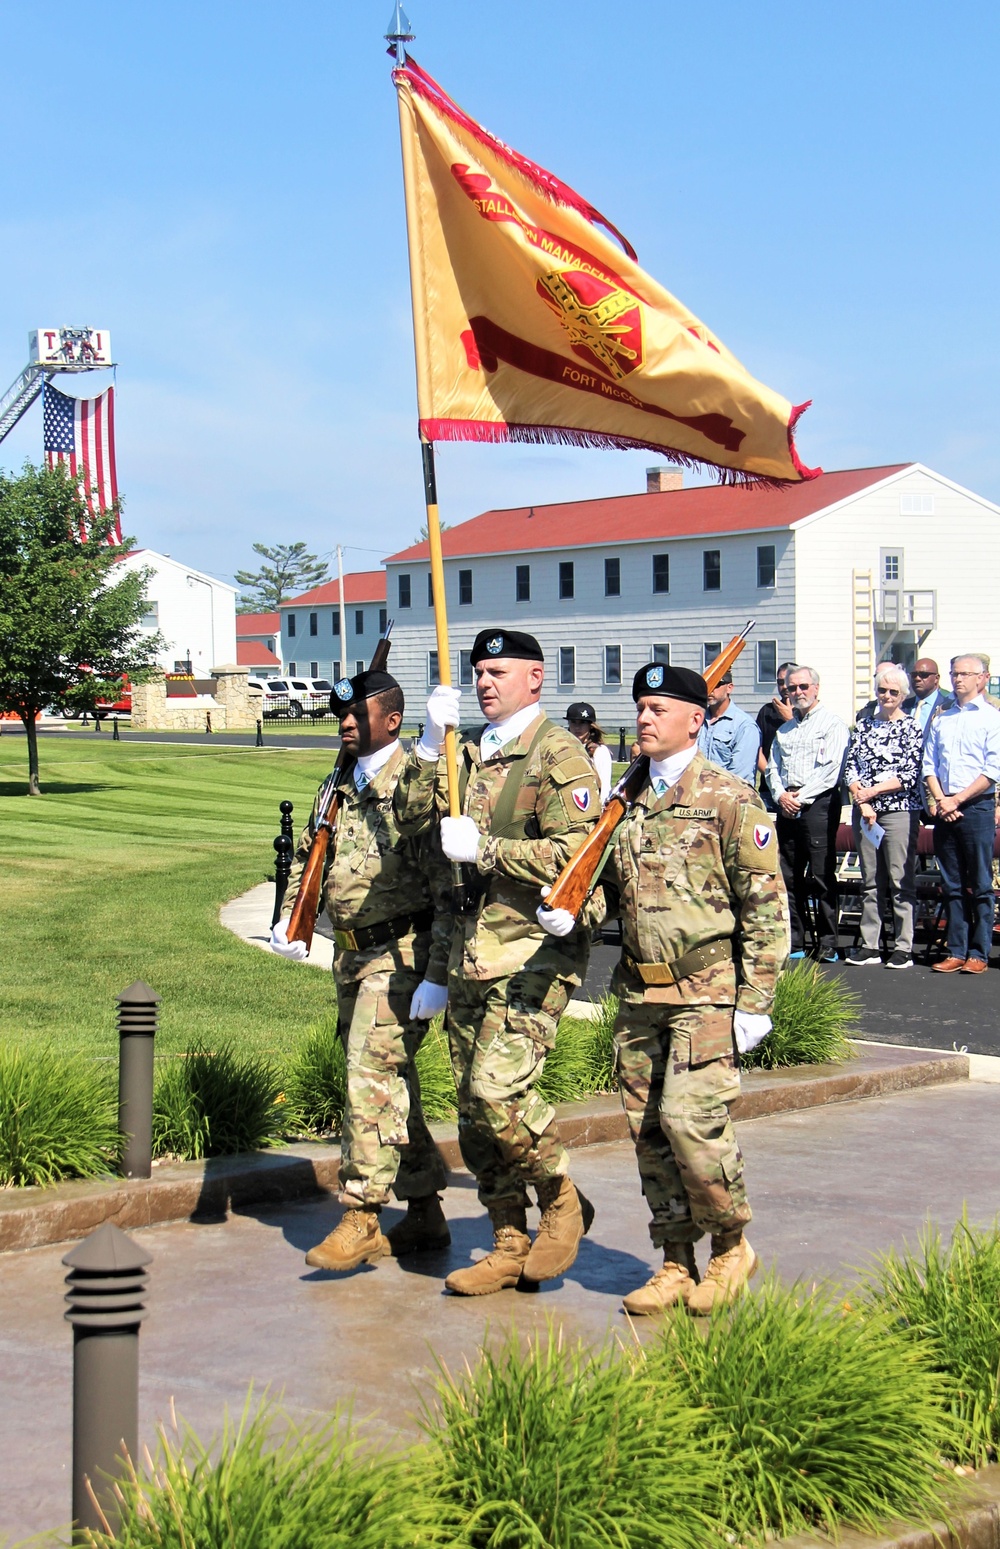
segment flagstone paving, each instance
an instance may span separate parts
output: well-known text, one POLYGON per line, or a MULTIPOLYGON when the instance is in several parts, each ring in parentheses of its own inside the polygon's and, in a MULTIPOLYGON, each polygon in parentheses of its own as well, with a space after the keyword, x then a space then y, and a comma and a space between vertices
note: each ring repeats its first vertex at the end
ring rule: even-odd
MULTIPOLYGON (((568 1335, 599 1342, 610 1330, 632 1337, 619 1308, 620 1295, 646 1278, 655 1264, 629 1143, 612 1142, 572 1153, 573 1174, 598 1207, 595 1224, 570 1274, 533 1294, 514 1292, 465 1301, 441 1294, 444 1273, 487 1244, 486 1223, 469 1176, 457 1172, 445 1200, 455 1241, 449 1254, 382 1265, 341 1279, 305 1268, 303 1252, 335 1224, 337 1208, 324 1198, 232 1216, 227 1222, 177 1223, 134 1234, 153 1255, 149 1281, 149 1315, 141 1334, 140 1436, 149 1443, 171 1404, 206 1438, 218 1428, 225 1404, 239 1412, 249 1386, 283 1395, 286 1406, 299 1420, 318 1416, 349 1400, 383 1438, 408 1438, 437 1354, 453 1368, 514 1323, 523 1333, 560 1323, 568 1335)), ((764 1262, 787 1279, 851 1278, 872 1252, 914 1238, 927 1218, 947 1231, 966 1203, 974 1222, 991 1222, 1000 1202, 1000 1085, 958 1082, 947 1086, 751 1121, 739 1125, 755 1219, 750 1235, 764 1262)), ((71 1331, 62 1318, 64 1244, 0 1258, 0 1542, 66 1524, 69 1500, 71 1331)), ((656 1325, 637 1325, 639 1338, 649 1338, 656 1325)))

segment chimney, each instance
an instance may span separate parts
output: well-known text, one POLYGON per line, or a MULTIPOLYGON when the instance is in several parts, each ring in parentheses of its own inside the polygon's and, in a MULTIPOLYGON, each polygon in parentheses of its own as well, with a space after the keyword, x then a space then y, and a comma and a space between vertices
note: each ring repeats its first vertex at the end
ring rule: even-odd
POLYGON ((680 490, 683 486, 683 471, 673 468, 660 466, 646 469, 646 493, 655 493, 680 490))

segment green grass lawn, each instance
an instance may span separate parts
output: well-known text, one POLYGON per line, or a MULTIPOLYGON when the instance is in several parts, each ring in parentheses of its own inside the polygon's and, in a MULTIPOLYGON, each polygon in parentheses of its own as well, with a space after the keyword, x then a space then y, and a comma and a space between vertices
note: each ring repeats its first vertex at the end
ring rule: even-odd
POLYGON ((237 939, 218 923, 219 907, 270 874, 280 799, 294 801, 296 823, 306 817, 317 785, 331 767, 331 755, 321 748, 298 752, 133 745, 94 735, 84 743, 80 737, 44 738, 41 749, 42 798, 27 797, 25 740, 13 737, 0 739, 0 871, 4 899, 0 990, 0 1043, 50 1043, 60 1050, 116 1055, 115 994, 137 978, 145 979, 162 997, 159 1052, 177 1051, 198 1040, 211 1049, 233 1038, 245 1047, 282 1053, 334 1006, 330 976, 283 961, 237 939))

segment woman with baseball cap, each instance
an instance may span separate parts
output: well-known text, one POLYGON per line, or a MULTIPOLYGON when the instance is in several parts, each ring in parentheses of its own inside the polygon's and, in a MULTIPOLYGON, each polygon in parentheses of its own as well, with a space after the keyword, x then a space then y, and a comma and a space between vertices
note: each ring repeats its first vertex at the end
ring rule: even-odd
POLYGON ((607 800, 612 784, 612 756, 610 750, 604 743, 602 730, 597 723, 595 710, 589 703, 581 701, 572 703, 567 709, 566 716, 569 731, 583 743, 597 773, 600 784, 600 793, 602 805, 607 800))

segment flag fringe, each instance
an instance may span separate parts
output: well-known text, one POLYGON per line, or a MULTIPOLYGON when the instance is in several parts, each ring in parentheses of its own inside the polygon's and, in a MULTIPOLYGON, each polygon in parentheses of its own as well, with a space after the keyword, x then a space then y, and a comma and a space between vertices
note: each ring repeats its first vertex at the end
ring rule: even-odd
MULTIPOLYGON (((419 421, 420 438, 429 441, 464 441, 497 444, 506 443, 564 445, 603 450, 647 450, 672 463, 695 472, 711 469, 720 485, 742 487, 751 490, 783 490, 798 482, 737 469, 681 452, 652 441, 609 433, 546 425, 470 420, 437 419, 419 421)), ((808 405, 793 411, 789 427, 789 442, 794 463, 802 479, 810 479, 819 475, 822 469, 805 469, 796 456, 792 442, 792 430, 795 420, 808 405)))
POLYGON ((551 201, 573 209, 592 224, 602 226, 609 232, 633 261, 638 262, 636 251, 622 233, 587 200, 559 178, 506 144, 470 116, 446 93, 442 87, 407 54, 406 69, 393 71, 393 79, 397 86, 402 78, 438 111, 499 157, 534 188, 551 201))
POLYGON ((787 429, 789 454, 793 465, 803 481, 810 480, 822 474, 822 467, 810 468, 803 464, 797 452, 794 435, 795 428, 799 419, 811 405, 812 399, 793 407, 790 415, 787 429))

